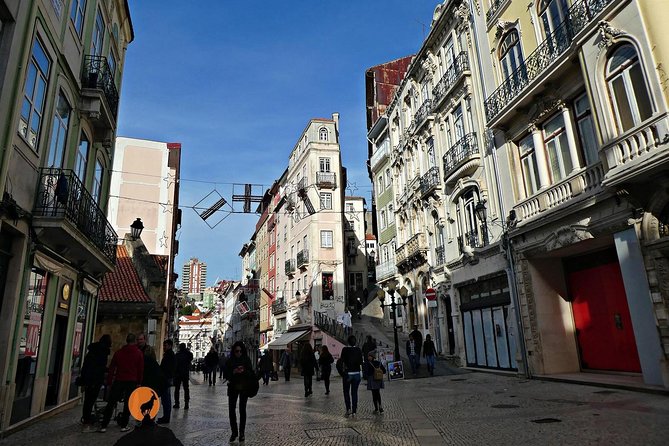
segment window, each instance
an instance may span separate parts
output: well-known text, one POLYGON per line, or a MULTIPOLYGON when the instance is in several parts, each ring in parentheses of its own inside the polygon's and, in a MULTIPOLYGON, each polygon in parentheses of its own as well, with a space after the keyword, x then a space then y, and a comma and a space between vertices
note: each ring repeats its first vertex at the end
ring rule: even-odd
POLYGON ((584 160, 587 165, 591 165, 599 160, 597 149, 597 143, 591 110, 587 95, 583 94, 575 100, 574 104, 575 116, 580 144, 582 149, 584 160))
POLYGON ((334 300, 333 279, 333 273, 329 272, 322 272, 322 300, 334 300))
POLYGON ((539 14, 544 30, 545 36, 547 36, 554 32, 560 25, 565 20, 568 9, 567 0, 542 0, 539 4, 539 14))
POLYGON ((32 148, 37 149, 41 128, 44 106, 45 95, 47 87, 51 61, 47 56, 43 47, 37 38, 35 38, 30 59, 28 63, 26 80, 24 86, 24 94, 18 131, 27 141, 32 148))
POLYGON ((95 56, 101 56, 104 42, 105 25, 102 13, 98 8, 95 24, 92 41, 91 54, 95 56))
POLYGON ((306 294, 308 291, 308 284, 307 277, 306 273, 303 277, 303 281, 304 291, 306 294))
POLYGON ((388 208, 387 216, 388 220, 388 224, 394 224, 395 220, 394 219, 394 212, 393 205, 389 203, 388 208))
POLYGON ((519 147, 521 163, 521 167, 523 172, 524 187, 526 196, 528 197, 534 194, 539 188, 539 177, 538 168, 532 135, 529 135, 519 142, 519 147))
POLYGON ((72 5, 71 12, 70 16, 75 29, 78 36, 81 37, 83 27, 84 15, 86 4, 86 0, 73 0, 72 5))
POLYGON ((81 132, 81 137, 77 151, 75 159, 74 171, 78 178, 83 182, 85 182, 86 169, 90 143, 85 133, 81 132))
POLYGON ((388 167, 385 172, 385 179, 386 187, 390 187, 390 186, 392 183, 391 171, 388 167))
POLYGON ((380 228, 383 229, 387 226, 386 212, 385 210, 381 210, 380 213, 380 228))
POLYGON ((61 90, 58 96, 54 118, 49 153, 47 163, 47 167, 56 168, 62 168, 65 149, 67 141, 67 134, 71 109, 69 104, 61 90))
POLYGON ((378 194, 380 195, 385 189, 384 185, 384 181, 383 176, 379 176, 378 179, 378 194))
POLYGON ((322 230, 320 231, 321 239, 321 247, 324 248, 333 248, 333 231, 329 230, 322 230))
POLYGON ((638 125, 652 115, 652 107, 644 75, 635 48, 630 44, 626 44, 617 48, 610 56, 607 69, 607 82, 617 124, 620 132, 624 132, 638 125))
POLYGON ((559 114, 544 124, 543 130, 544 136, 544 141, 548 158, 549 167, 552 175, 553 182, 557 182, 566 177, 573 169, 573 164, 571 159, 567 137, 564 122, 563 115, 559 114))
POLYGON ((453 120, 455 135, 455 142, 460 141, 465 135, 465 130, 462 109, 461 105, 456 107, 453 113, 453 120))
POLYGON ((304 249, 308 249, 308 245, 307 241, 308 241, 307 235, 304 235, 303 238, 303 245, 304 249))
POLYGON ((444 45, 442 50, 443 60, 442 74, 445 74, 448 69, 454 64, 455 57, 455 53, 453 41, 450 37, 444 45))
POLYGON ((270 253, 269 263, 269 267, 270 269, 274 269, 275 267, 275 255, 273 252, 271 255, 270 253))
POLYGON ((320 209, 332 210, 332 194, 330 193, 321 192, 320 195, 320 209))
POLYGON ((319 131, 319 141, 328 141, 328 132, 326 128, 325 127, 321 127, 319 131))
POLYGON ((354 207, 353 203, 348 202, 346 203, 345 204, 346 212, 350 213, 354 212, 354 207))
POLYGON ((319 166, 320 172, 330 172, 330 158, 319 158, 319 166))
POLYGON ((100 159, 96 160, 94 176, 92 195, 96 203, 99 205, 101 204, 102 189, 103 175, 103 167, 100 159))
POLYGON ((475 208, 479 201, 479 196, 478 191, 474 188, 468 188, 459 199, 457 205, 457 214, 459 222, 459 226, 460 234, 463 238, 463 244, 472 247, 478 247, 482 246, 479 236, 479 227, 475 211, 475 208))
POLYGON ((116 59, 112 51, 110 51, 107 58, 108 63, 110 71, 111 80, 115 85, 116 74, 116 70, 117 66, 116 59))
POLYGON ((506 35, 503 39, 499 49, 499 57, 504 79, 509 79, 513 74, 513 84, 518 83, 524 77, 518 69, 522 65, 523 61, 519 38, 517 31, 513 30, 506 35))

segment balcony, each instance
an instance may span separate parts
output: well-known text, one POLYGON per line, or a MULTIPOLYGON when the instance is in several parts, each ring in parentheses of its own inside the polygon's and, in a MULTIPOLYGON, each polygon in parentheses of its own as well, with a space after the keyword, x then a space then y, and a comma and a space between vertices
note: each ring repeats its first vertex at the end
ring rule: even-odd
POLYGON ((669 158, 669 152, 667 148, 669 129, 669 114, 664 113, 655 117, 650 118, 646 123, 629 131, 604 145, 602 149, 608 168, 603 183, 607 186, 613 186, 622 183, 642 174, 646 175, 661 164, 666 163, 669 158))
POLYGON ((492 0, 490 7, 486 12, 486 24, 489 29, 493 24, 492 23, 502 9, 510 0, 492 0))
POLYGON ((440 184, 439 171, 438 167, 434 166, 435 167, 430 168, 427 173, 422 176, 420 182, 421 196, 424 197, 434 191, 438 188, 440 184))
POLYGON ((306 268, 309 262, 309 253, 307 249, 303 249, 297 253, 297 268, 306 268))
MULTIPOLYGON (((469 133, 463 137, 452 146, 443 157, 444 171, 444 181, 448 182, 449 179, 457 169, 459 169, 469 161, 473 159, 479 162, 479 150, 476 133, 469 133)), ((474 170, 479 167, 480 162, 472 163, 464 168, 467 172, 462 173, 470 173, 469 171, 474 170)))
POLYGON ((296 263, 295 259, 290 259, 285 261, 285 273, 287 276, 291 276, 295 274, 296 268, 296 263))
POLYGON ((298 192, 300 192, 300 193, 305 191, 307 187, 307 179, 305 176, 298 181, 297 188, 298 192))
POLYGON ((442 244, 441 246, 437 246, 435 249, 435 266, 440 266, 445 264, 445 248, 442 244))
POLYGON ((416 112, 413 119, 411 128, 413 133, 417 132, 422 126, 426 121, 428 117, 432 110, 432 99, 426 99, 416 112))
POLYGON ((33 225, 41 243, 47 246, 93 276, 98 276, 113 269, 116 258, 116 248, 118 237, 104 213, 72 170, 45 168, 41 172, 35 206, 33 210, 34 219, 33 225))
POLYGON ((81 111, 87 114, 98 128, 111 129, 115 129, 119 100, 119 96, 111 70, 105 57, 101 56, 87 55, 84 60, 84 65, 82 75, 82 96, 81 111))
POLYGON ((317 172, 317 186, 320 188, 327 188, 336 189, 336 174, 333 172, 317 172))
POLYGON ((516 213, 518 223, 524 222, 539 216, 546 216, 543 212, 553 210, 560 206, 574 203, 577 200, 581 200, 597 194, 602 191, 602 180, 604 177, 604 170, 601 163, 598 163, 574 173, 556 184, 539 192, 526 200, 520 202, 513 207, 516 213))
POLYGON ((388 261, 376 266, 375 270, 376 272, 376 278, 380 283, 380 281, 394 277, 397 273, 397 267, 395 261, 388 261))
POLYGON ((457 237, 459 252, 462 254, 467 252, 471 252, 472 248, 481 248, 486 245, 483 243, 483 239, 479 235, 476 230, 474 230, 467 232, 463 235, 457 237))
MULTIPOLYGON (((576 2, 569 8, 566 18, 559 27, 544 40, 525 60, 485 101, 486 116, 489 124, 505 109, 513 104, 515 99, 520 95, 533 80, 539 77, 548 68, 556 65, 556 61, 569 49, 576 35, 586 27, 609 4, 616 0, 581 0, 576 2)), ((546 78, 542 75, 540 82, 546 82, 546 78)))
POLYGON ((390 144, 386 142, 376 149, 376 150, 372 155, 370 159, 370 168, 373 170, 379 165, 386 159, 390 156, 390 144))
POLYGON ((403 245, 396 250, 396 263, 399 273, 405 273, 423 264, 427 261, 426 254, 428 250, 427 242, 423 233, 418 233, 413 236, 403 245))
POLYGON ((275 315, 282 314, 287 312, 287 308, 285 300, 281 299, 282 300, 278 300, 272 304, 272 314, 275 315))
POLYGON ((466 52, 461 52, 454 60, 453 64, 448 68, 440 80, 435 86, 432 91, 433 96, 432 105, 436 109, 441 102, 456 85, 463 76, 466 71, 469 71, 469 66, 466 52))

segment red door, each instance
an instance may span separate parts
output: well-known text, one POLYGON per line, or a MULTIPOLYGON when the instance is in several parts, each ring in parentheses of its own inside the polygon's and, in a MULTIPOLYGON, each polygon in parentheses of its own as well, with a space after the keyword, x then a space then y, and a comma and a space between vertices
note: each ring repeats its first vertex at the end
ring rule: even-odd
POLYGON ((641 372, 637 350, 622 277, 618 263, 607 263, 568 273, 569 290, 573 299, 572 308, 580 351, 582 368, 593 369, 635 372, 641 372))

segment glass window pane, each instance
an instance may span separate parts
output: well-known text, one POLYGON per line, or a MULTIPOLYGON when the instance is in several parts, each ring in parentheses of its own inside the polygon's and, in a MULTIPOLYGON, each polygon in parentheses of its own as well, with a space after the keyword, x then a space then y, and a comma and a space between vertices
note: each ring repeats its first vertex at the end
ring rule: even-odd
POLYGON ((549 166, 551 170, 552 177, 554 182, 558 181, 562 178, 562 174, 560 170, 560 163, 558 157, 556 145, 555 140, 546 143, 546 149, 549 159, 549 166))
POLYGON ((559 135, 558 140, 560 147, 562 160, 564 169, 563 169, 565 174, 569 174, 573 169, 573 164, 570 153, 569 148, 566 132, 564 132, 559 135))
POLYGON ((630 105, 625 87, 624 81, 622 76, 619 76, 612 80, 611 85, 618 115, 619 121, 623 132, 633 127, 634 123, 633 117, 631 112, 630 105))
POLYGON ((608 72, 613 73, 619 68, 626 62, 631 59, 636 58, 636 51, 632 45, 623 45, 616 50, 610 58, 608 72))
POLYGON ((590 115, 578 121, 578 128, 581 144, 586 162, 589 165, 594 163, 599 160, 597 152, 597 145, 592 118, 590 115))
POLYGON ((29 99, 24 99, 24 100, 21 111, 21 115, 25 120, 27 122, 30 116, 31 107, 31 103, 27 100, 29 99))
POLYGON ((46 84, 43 78, 39 77, 37 80, 37 91, 33 99, 34 106, 37 111, 41 113, 43 108, 43 104, 44 96, 46 88, 46 84))
POLYGON ((38 40, 35 40, 33 47, 33 56, 42 72, 46 75, 48 75, 50 63, 50 61, 38 40))
POLYGON ((32 99, 35 88, 35 82, 37 73, 37 69, 34 63, 31 62, 28 67, 28 71, 26 80, 25 91, 25 95, 32 99))
POLYGON ((638 108, 640 118, 643 122, 652 115, 652 107, 642 70, 640 64, 636 63, 630 70, 629 74, 638 108))
POLYGON ((588 111, 590 110, 590 108, 588 98, 585 94, 576 99, 575 104, 575 111, 577 116, 580 116, 584 114, 588 111))
POLYGON ((554 118, 547 122, 544 126, 544 131, 547 136, 552 134, 559 130, 564 129, 564 121, 561 113, 554 118))

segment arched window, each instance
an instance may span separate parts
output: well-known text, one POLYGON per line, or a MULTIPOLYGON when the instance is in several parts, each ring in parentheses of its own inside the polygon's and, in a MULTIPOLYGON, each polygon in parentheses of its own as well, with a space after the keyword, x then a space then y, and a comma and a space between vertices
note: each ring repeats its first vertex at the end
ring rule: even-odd
POLYGON ((517 73, 516 72, 523 62, 522 54, 518 32, 514 29, 505 35, 501 41, 499 49, 499 58, 503 76, 506 79, 517 73))
POLYGON ((478 191, 476 187, 468 187, 459 197, 456 202, 459 235, 458 240, 461 251, 465 245, 473 248, 483 246, 483 236, 476 214, 475 209, 480 200, 478 191))
POLYGON ((326 128, 325 127, 321 127, 319 131, 319 141, 328 141, 328 132, 326 128))
POLYGON ((543 0, 539 2, 538 14, 542 23, 544 30, 546 36, 554 32, 566 18, 568 7, 566 0, 543 0))
POLYGON ((624 132, 638 125, 652 115, 652 106, 644 74, 635 48, 630 44, 624 44, 615 49, 609 58, 606 73, 606 80, 619 132, 624 132))

